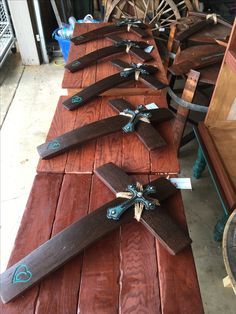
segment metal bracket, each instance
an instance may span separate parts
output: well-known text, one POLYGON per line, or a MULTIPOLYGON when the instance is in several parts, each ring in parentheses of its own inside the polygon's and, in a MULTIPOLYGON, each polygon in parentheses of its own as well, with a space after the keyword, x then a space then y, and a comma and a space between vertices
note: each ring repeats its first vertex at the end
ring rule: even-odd
POLYGON ((182 99, 175 94, 170 87, 167 90, 168 93, 171 98, 179 105, 190 110, 206 113, 208 111, 208 107, 207 107, 200 105, 188 102, 182 99))
POLYGON ((137 41, 127 40, 129 39, 125 39, 120 41, 119 41, 113 44, 116 47, 120 47, 124 46, 129 47, 141 48, 137 41))
POLYGON ((138 121, 142 119, 144 121, 150 123, 149 118, 151 118, 151 114, 144 105, 139 105, 136 110, 126 109, 125 109, 119 114, 124 115, 132 117, 131 118, 129 122, 122 128, 125 133, 134 132, 135 130, 135 126, 138 122, 138 121))
POLYGON ((156 205, 156 200, 154 200, 150 198, 148 198, 149 194, 153 194, 156 193, 156 189, 154 186, 148 185, 146 187, 142 192, 141 189, 138 189, 137 184, 132 184, 127 186, 127 191, 130 192, 130 198, 126 201, 119 205, 108 209, 107 212, 107 217, 108 219, 119 220, 120 216, 129 208, 137 203, 142 203, 144 206, 146 210, 151 210, 155 209, 156 205))
POLYGON ((148 75, 150 74, 147 70, 147 65, 145 64, 137 63, 139 64, 133 63, 132 62, 129 68, 124 68, 124 70, 120 72, 120 76, 123 77, 127 77, 132 74, 135 73, 135 74, 137 73, 141 74, 140 73, 144 75, 148 75))
POLYGON ((130 27, 131 26, 135 27, 139 27, 138 23, 139 24, 143 23, 142 22, 141 20, 134 18, 126 18, 117 22, 116 23, 115 25, 118 27, 120 27, 126 25, 130 27))

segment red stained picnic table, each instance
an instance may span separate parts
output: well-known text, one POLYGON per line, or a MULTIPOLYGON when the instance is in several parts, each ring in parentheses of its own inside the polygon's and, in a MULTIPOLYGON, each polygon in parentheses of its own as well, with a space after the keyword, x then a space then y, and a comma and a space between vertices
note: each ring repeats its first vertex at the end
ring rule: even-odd
MULTIPOLYGON (((7 304, 0 304, 0 313, 5 314, 15 314, 22 313, 26 314, 41 313, 63 314, 67 313, 96 314, 132 313, 165 314, 199 314, 203 313, 203 309, 192 251, 190 247, 175 256, 170 255, 148 231, 139 223, 134 220, 106 236, 92 245, 81 254, 44 279, 37 285, 7 304)), ((8 266, 12 265, 73 222, 114 198, 114 194, 100 181, 96 175, 86 174, 38 174, 35 178, 25 211, 15 242, 8 266)), ((164 203, 167 211, 175 218, 182 227, 186 229, 186 223, 180 191, 164 203)), ((154 178, 146 175, 135 176, 142 184, 154 178)))

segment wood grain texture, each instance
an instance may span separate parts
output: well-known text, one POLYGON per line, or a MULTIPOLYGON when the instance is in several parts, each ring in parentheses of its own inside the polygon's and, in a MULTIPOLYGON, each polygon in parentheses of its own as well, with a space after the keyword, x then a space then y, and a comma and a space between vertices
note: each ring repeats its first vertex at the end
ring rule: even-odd
MULTIPOLYGON (((82 82, 81 71, 74 73, 70 73, 69 71, 65 71, 63 80, 62 87, 68 89, 68 93, 71 94, 70 89, 74 89, 73 93, 77 92, 82 88, 82 82)), ((151 53, 153 60, 148 63, 156 66, 161 70, 156 74, 156 78, 165 83, 167 83, 167 79, 165 73, 158 51, 156 48, 155 42, 151 35, 149 28, 148 31, 150 35, 147 42, 155 47, 151 53)), ((96 81, 100 80, 107 76, 106 72, 107 73, 113 74, 117 72, 115 68, 105 61, 112 60, 106 58, 103 62, 99 62, 99 65, 97 65, 98 70, 92 70, 91 73, 96 79, 96 81)), ((82 55, 80 50, 87 46, 91 45, 92 42, 77 46, 71 44, 68 60, 67 64, 71 62, 82 55)), ((135 89, 134 90, 129 88, 127 92, 133 94, 143 94, 149 92, 149 90, 141 83, 137 81, 135 87, 139 87, 139 90, 135 89)), ((109 39, 104 38, 97 40, 98 49, 104 47, 109 46, 111 43, 109 39)), ((129 62, 137 62, 135 63, 141 62, 136 57, 127 54, 119 57, 123 60, 129 62)), ((113 95, 114 92, 118 93, 118 95, 124 95, 123 85, 118 88, 112 89, 105 94, 108 95, 113 95), (121 94, 119 90, 123 90, 121 94)), ((84 24, 76 24, 74 34, 77 35, 83 33, 85 27, 84 24)), ((137 35, 130 33, 126 33, 121 36, 124 39, 137 40, 137 35)), ((91 30, 97 28, 97 24, 85 24, 91 30)), ((83 84, 90 85, 84 79, 83 84)), ((109 25, 109 23, 104 23, 101 25, 109 25)), ((130 84, 126 87, 133 87, 130 84)), ((155 92, 156 91, 151 91, 154 95, 155 92)), ((159 91, 156 92, 159 93, 159 91)))
POLYGON ((236 198, 235 189, 228 174, 227 173, 220 156, 218 150, 217 152, 216 146, 212 138, 208 129, 203 122, 198 124, 198 130, 201 137, 202 144, 203 144, 205 148, 205 152, 203 153, 207 154, 209 161, 213 168, 214 174, 215 179, 218 185, 222 192, 222 196, 225 200, 228 205, 228 210, 230 211, 236 204, 236 198))
MULTIPOLYGON (((186 314, 190 313, 199 314, 204 313, 196 271, 192 252, 191 248, 187 248, 175 256, 168 254, 157 240, 156 242, 157 254, 157 258, 159 273, 160 294, 161 302, 161 309, 162 313, 167 313, 186 314)), ((165 208, 170 215, 187 231, 186 220, 184 213, 183 206, 180 192, 178 192, 169 199, 165 201, 165 208)), ((153 180, 152 175, 150 180, 153 180)))
MULTIPOLYGON (((35 178, 22 220, 17 235, 12 253, 8 265, 10 267, 40 245, 50 238, 59 194, 62 182, 62 174, 38 174, 35 178)), ((0 305, 0 312, 6 314, 22 313, 29 314, 34 313, 36 299, 39 292, 39 287, 37 286, 28 291, 21 297, 6 305, 1 302, 0 305)))
MULTIPOLYGON (((120 241, 119 230, 118 230, 102 238, 90 248, 86 249, 84 253, 83 268, 81 275, 81 284, 78 303, 78 308, 80 313, 89 314, 97 313, 106 314, 114 313, 118 312, 119 284, 119 246, 120 241)), ((107 188, 104 185, 96 176, 93 176, 91 192, 92 197, 90 203, 89 211, 92 212, 97 208, 110 200, 114 199, 113 193, 107 188)))
MULTIPOLYGON (((76 116, 73 113, 63 109, 62 105, 62 101, 66 99, 65 97, 60 97, 57 106, 51 125, 49 131, 47 135, 46 140, 49 141, 58 136, 74 128, 75 120, 76 116)), ((49 161, 39 160, 38 166, 37 167, 37 171, 38 173, 45 172, 49 172, 64 173, 66 165, 67 157, 67 153, 65 154, 57 157, 49 161)))
POLYGON ((219 22, 218 24, 214 25, 209 25, 205 27, 203 29, 192 35, 188 38, 189 43, 197 43, 202 44, 200 43, 209 44, 213 44, 215 43, 215 39, 220 39, 218 40, 225 39, 230 35, 230 34, 232 27, 233 26, 227 23, 225 24, 227 25, 223 25, 219 22))
POLYGON ((218 45, 200 45, 198 46, 193 46, 179 52, 176 56, 173 65, 168 68, 170 72, 175 75, 181 75, 186 74, 192 69, 198 69, 203 68, 209 65, 219 63, 223 60, 225 49, 226 48, 218 45))
MULTIPOLYGON (((39 314, 72 313, 76 313, 78 295, 80 287, 80 277, 82 268, 83 254, 79 255, 65 265, 42 281, 36 305, 36 313, 39 314)), ((74 222, 87 214, 89 205, 91 180, 91 175, 65 175, 63 181, 55 218, 52 231, 52 237, 74 222)))
MULTIPOLYGON (((66 166, 65 171, 67 173, 92 173, 94 165, 94 159, 96 147, 96 140, 88 143, 79 148, 69 152, 66 166)), ((96 121, 99 119, 101 104, 101 99, 97 99, 88 106, 79 109, 76 114, 75 128, 81 127, 86 124, 96 121)))
MULTIPOLYGON (((174 143, 176 147, 177 153, 179 153, 180 146, 182 137, 184 132, 187 120, 190 110, 186 108, 179 106, 178 106, 176 115, 173 126, 174 138, 174 143)), ((200 74, 199 72, 192 70, 191 69, 187 77, 187 78, 181 98, 182 99, 191 103, 193 100, 197 87, 200 74)))
MULTIPOLYGON (((134 220, 125 226, 121 226, 120 241, 120 292, 119 305, 122 313, 145 313, 149 314, 151 313, 156 314, 161 312, 158 271, 155 246, 155 241, 150 232, 139 223, 134 220)), ((133 181, 137 180, 143 184, 148 182, 148 176, 132 176, 133 181)))

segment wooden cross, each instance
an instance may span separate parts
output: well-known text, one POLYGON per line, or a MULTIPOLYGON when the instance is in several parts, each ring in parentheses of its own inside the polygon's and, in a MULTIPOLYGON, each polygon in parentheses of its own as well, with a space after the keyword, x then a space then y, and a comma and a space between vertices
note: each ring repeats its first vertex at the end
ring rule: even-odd
POLYGON ((116 66, 122 71, 113 75, 107 77, 93 84, 79 92, 63 102, 64 107, 69 110, 73 110, 78 108, 82 106, 86 103, 102 93, 110 89, 123 83, 138 80, 151 87, 158 90, 166 87, 167 85, 161 82, 156 78, 154 74, 158 71, 158 68, 147 64, 137 64, 133 63, 129 64, 120 60, 113 60, 111 63, 116 66))
MULTIPOLYGON (((76 222, 72 224, 33 251, 17 263, 6 270, 0 277, 0 292, 3 302, 6 303, 13 299, 38 282, 43 278, 63 265, 68 261, 97 240, 116 229, 122 225, 131 221, 134 217, 133 208, 133 204, 131 204, 129 209, 125 210, 118 220, 106 218, 110 209, 120 205, 127 201, 127 198, 118 197, 113 200, 85 216, 76 222)), ((154 208, 148 208, 142 213, 140 221, 163 245, 171 254, 176 254, 191 244, 191 240, 167 213, 162 202, 172 196, 176 191, 175 186, 168 180, 164 178, 159 178, 143 186, 144 191, 149 186, 155 191, 149 195, 154 199, 161 203, 154 208)), ((126 191, 127 186, 137 183, 121 169, 112 163, 108 163, 96 169, 95 172, 104 183, 115 193, 126 191)))
POLYGON ((119 115, 100 120, 68 132, 56 138, 37 147, 39 154, 42 159, 49 159, 65 152, 89 141, 115 132, 122 131, 126 133, 133 132, 135 131, 136 134, 149 151, 165 146, 166 142, 152 124, 155 124, 163 122, 173 118, 173 114, 168 109, 164 108, 148 110, 146 107, 141 105, 136 108, 126 100, 122 99, 114 99, 109 101, 109 104, 119 115))
POLYGON ((147 37, 150 35, 144 30, 149 27, 140 21, 140 20, 132 18, 127 18, 116 22, 116 23, 99 28, 97 28, 94 30, 75 37, 71 39, 72 42, 76 45, 77 45, 104 37, 108 35, 118 33, 130 31, 136 34, 140 37, 145 38, 143 37, 147 37))
POLYGON ((143 41, 136 41, 124 39, 114 35, 107 36, 107 38, 112 40, 113 44, 112 46, 108 46, 94 51, 80 58, 74 60, 70 63, 64 67, 73 73, 95 63, 101 59, 119 53, 129 53, 134 55, 140 59, 143 62, 149 61, 153 59, 150 53, 145 52, 145 48, 149 47, 149 44, 143 41))

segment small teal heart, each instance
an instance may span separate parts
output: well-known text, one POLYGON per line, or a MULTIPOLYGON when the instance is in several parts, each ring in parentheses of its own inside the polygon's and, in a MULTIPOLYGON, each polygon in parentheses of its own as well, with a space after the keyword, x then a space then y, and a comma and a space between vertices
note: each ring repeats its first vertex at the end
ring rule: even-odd
POLYGON ((77 60, 73 62, 72 65, 72 66, 76 66, 80 64, 81 64, 81 62, 77 60))
POLYGON ((76 95, 72 97, 72 103, 78 103, 82 101, 82 97, 76 95))
POLYGON ((55 150, 59 148, 61 147, 59 146, 61 146, 59 141, 58 140, 54 140, 50 142, 49 143, 47 147, 48 149, 55 150))
POLYGON ((20 283, 24 283, 29 282, 32 277, 32 273, 29 270, 27 266, 28 265, 22 264, 16 268, 13 276, 12 281, 13 284, 20 283))

